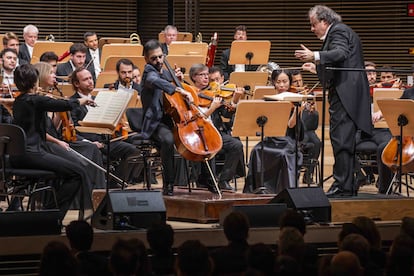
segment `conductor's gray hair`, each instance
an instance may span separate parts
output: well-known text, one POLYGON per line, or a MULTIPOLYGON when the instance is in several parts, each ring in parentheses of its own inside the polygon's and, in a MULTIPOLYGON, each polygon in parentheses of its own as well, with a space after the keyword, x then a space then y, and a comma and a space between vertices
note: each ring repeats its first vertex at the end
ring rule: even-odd
POLYGON ((314 17, 319 21, 324 21, 330 24, 341 22, 342 20, 341 16, 334 11, 330 8, 326 6, 322 5, 316 5, 309 10, 308 15, 309 18, 314 17))

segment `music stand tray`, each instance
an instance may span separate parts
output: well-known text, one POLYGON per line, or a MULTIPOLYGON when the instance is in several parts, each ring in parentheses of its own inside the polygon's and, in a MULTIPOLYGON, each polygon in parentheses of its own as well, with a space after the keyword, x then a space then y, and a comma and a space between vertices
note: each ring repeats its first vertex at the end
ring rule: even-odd
POLYGON ((236 64, 257 65, 263 64, 267 64, 270 52, 271 41, 267 40, 253 40, 249 41, 249 40, 244 41, 236 40, 232 42, 230 53, 229 61, 228 63, 232 65, 236 64))

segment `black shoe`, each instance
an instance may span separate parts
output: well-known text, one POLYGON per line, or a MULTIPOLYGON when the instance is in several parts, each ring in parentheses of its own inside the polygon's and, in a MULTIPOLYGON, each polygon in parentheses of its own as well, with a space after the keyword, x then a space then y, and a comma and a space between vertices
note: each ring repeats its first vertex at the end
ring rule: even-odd
POLYGON ((340 189, 339 187, 335 186, 331 186, 331 187, 326 194, 326 196, 331 198, 340 197, 349 197, 353 196, 352 192, 340 189))
POLYGON ((314 182, 312 174, 308 174, 306 172, 303 176, 303 179, 302 180, 304 184, 315 184, 315 180, 314 182))
POLYGON ((234 190, 232 186, 230 185, 228 181, 222 180, 224 181, 220 181, 218 184, 219 188, 222 190, 228 190, 232 191, 234 190))
POLYGON ((218 194, 218 192, 214 184, 212 183, 206 186, 209 191, 214 194, 218 194))
POLYGON ((173 193, 174 184, 173 183, 170 183, 166 184, 163 188, 163 195, 169 196, 173 196, 174 191, 173 193))

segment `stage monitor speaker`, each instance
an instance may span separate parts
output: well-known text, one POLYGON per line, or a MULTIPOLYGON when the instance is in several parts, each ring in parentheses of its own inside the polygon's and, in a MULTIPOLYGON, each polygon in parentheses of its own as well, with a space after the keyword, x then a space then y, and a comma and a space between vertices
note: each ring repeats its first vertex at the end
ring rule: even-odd
POLYGON ((234 211, 240 212, 245 214, 249 221, 251 227, 275 227, 279 226, 279 219, 282 214, 287 210, 287 205, 284 203, 279 203, 279 204, 245 205, 233 205, 232 207, 221 213, 220 218, 220 225, 223 225, 224 220, 227 215, 234 211))
POLYGON ((98 229, 109 230, 128 230, 145 229, 149 227, 152 223, 157 222, 166 221, 166 210, 162 195, 160 191, 132 190, 120 190, 118 191, 110 191, 105 196, 92 217, 92 226, 98 229))
POLYGON ((269 202, 271 203, 286 203, 289 208, 293 208, 300 212, 304 215, 305 219, 308 223, 312 223, 316 222, 321 223, 331 222, 331 206, 329 201, 322 188, 318 187, 305 187, 296 189, 292 188, 286 189, 281 192, 269 202))
POLYGON ((52 210, 32 211, 12 211, 0 212, 0 236, 20 236, 43 235, 61 235, 62 224, 60 220, 60 210, 56 209, 50 209, 52 210))

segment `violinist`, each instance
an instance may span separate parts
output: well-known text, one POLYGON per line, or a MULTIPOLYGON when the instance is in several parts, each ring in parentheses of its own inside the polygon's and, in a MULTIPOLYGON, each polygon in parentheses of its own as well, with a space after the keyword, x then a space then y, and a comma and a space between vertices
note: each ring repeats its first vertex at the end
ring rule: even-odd
MULTIPOLYGON (((261 156, 261 143, 257 144, 252 151, 248 167, 249 169, 246 184, 245 191, 253 192, 259 185, 261 168, 260 163, 263 162, 265 178, 263 184, 270 193, 277 193, 286 188, 292 188, 296 186, 295 173, 290 173, 295 171, 295 144, 296 134, 298 135, 299 141, 303 141, 303 125, 300 119, 302 107, 293 105, 287 125, 286 136, 282 137, 268 137, 264 142, 264 149, 263 156, 264 160, 260 160, 261 156), (298 122, 298 134, 296 131, 296 125, 298 122), (298 112, 299 120, 295 117, 298 112), (299 109, 297 113, 295 109, 299 109)), ((291 88, 292 79, 291 75, 288 71, 280 70, 273 70, 271 78, 277 93, 287 92, 291 88)), ((302 153, 298 150, 299 167, 302 162, 302 153)))
POLYGON ((17 54, 16 50, 9 48, 5 48, 0 54, 2 61, 2 88, 8 90, 10 90, 12 85, 14 85, 14 79, 13 72, 15 69, 17 65, 17 54))
MULTIPOLYGON (((163 93, 171 94, 180 93, 187 98, 189 102, 194 102, 190 93, 178 87, 174 86, 171 82, 173 79, 169 72, 163 68, 165 56, 161 48, 161 44, 156 40, 149 40, 144 46, 144 56, 147 63, 145 66, 141 82, 143 89, 141 93, 141 99, 143 108, 144 116, 142 127, 141 137, 145 139, 153 139, 159 145, 163 169, 163 195, 172 196, 176 174, 174 167, 174 139, 172 131, 172 122, 170 116, 164 113, 163 102, 163 93)), ((182 73, 178 67, 175 71, 177 78, 182 78, 182 73)))
MULTIPOLYGON (((320 138, 316 135, 316 130, 318 127, 319 118, 319 114, 317 110, 314 102, 305 102, 303 105, 303 109, 301 115, 304 131, 304 138, 301 144, 301 150, 309 155, 310 159, 316 160, 319 158, 321 146, 321 142, 320 138)), ((308 91, 307 87, 304 85, 302 75, 299 70, 291 70, 292 79, 292 83, 291 87, 295 87, 299 91, 308 91)), ((305 167, 305 171, 303 177, 303 183, 308 184, 314 184, 313 178, 313 174, 316 163, 308 161, 303 163, 309 164, 305 167)))
MULTIPOLYGON (((24 155, 11 158, 11 162, 14 168, 37 169, 41 169, 55 172, 63 181, 56 188, 58 205, 61 214, 60 219, 63 219, 73 200, 81 187, 85 187, 84 178, 84 169, 77 163, 72 162, 60 156, 51 153, 47 151, 46 142, 46 116, 48 111, 54 112, 67 111, 77 107, 81 104, 88 104, 92 102, 87 99, 58 100, 47 97, 33 94, 37 91, 39 76, 38 72, 31 64, 25 64, 18 67, 14 72, 14 77, 17 87, 21 93, 15 100, 13 108, 14 123, 22 127, 26 134, 27 139, 26 152, 24 155)), ((50 201, 43 206, 46 208, 55 208, 53 201, 50 201)))
MULTIPOLYGON (((46 127, 47 126, 46 140, 49 152, 53 153, 74 162, 81 164, 85 168, 87 179, 86 178, 87 185, 84 196, 85 202, 90 204, 91 200, 92 189, 105 188, 105 174, 100 170, 81 159, 77 155, 71 151, 69 151, 70 148, 75 150, 99 166, 103 167, 102 155, 99 149, 99 144, 85 141, 79 141, 72 121, 71 122, 70 112, 48 112, 46 127), (64 132, 63 133, 64 128, 72 129, 64 132), (66 137, 69 135, 74 135, 74 137, 66 137)), ((44 91, 52 91, 56 81, 52 66, 50 64, 43 62, 40 62, 33 65, 39 72, 39 86, 44 91)), ((49 97, 53 97, 52 92, 49 97)))
POLYGON ((56 74, 58 59, 58 57, 55 52, 51 51, 46 51, 48 52, 44 52, 40 57, 40 62, 44 62, 49 63, 52 67, 55 74, 56 74))
MULTIPOLYGON (((215 109, 211 114, 211 118, 214 125, 219 131, 222 137, 223 145, 221 152, 224 154, 224 164, 218 178, 219 188, 226 190, 233 190, 232 186, 228 183, 236 176, 241 177, 245 176, 245 166, 243 154, 243 146, 239 138, 231 135, 234 113, 235 115, 235 109, 241 97, 244 93, 244 88, 237 87, 234 92, 230 103, 234 110, 230 110, 221 103, 216 106, 216 100, 211 104, 210 109, 215 109), (226 122, 222 119, 226 117, 229 122, 226 122)), ((209 82, 216 82, 220 85, 223 85, 224 81, 224 75, 222 69, 214 66, 209 69, 209 82)), ((195 86, 202 89, 202 88, 207 82, 202 74, 206 71, 204 66, 198 65, 202 71, 200 71, 199 75, 193 74, 193 79, 195 86)), ((198 70, 193 70, 194 74, 198 70)))
MULTIPOLYGON (((19 54, 19 40, 18 36, 14 33, 12 32, 8 32, 4 35, 3 40, 3 47, 4 49, 9 48, 16 50, 16 53, 19 54)), ((20 60, 18 56, 16 66, 29 63, 25 60, 21 59, 20 60)))
POLYGON ((373 70, 371 71, 367 71, 367 76, 369 85, 375 85, 377 82, 377 78, 376 65, 374 62, 369 61, 365 61, 365 69, 368 70, 373 70))
POLYGON ((381 82, 376 84, 375 87, 394 88, 400 88, 402 85, 402 81, 398 78, 393 69, 392 66, 386 65, 385 65, 380 69, 385 70, 389 70, 391 71, 384 72, 384 71, 380 73, 380 80, 381 82))
POLYGON ((100 64, 101 54, 100 50, 98 47, 98 38, 96 32, 94 32, 88 31, 83 34, 84 42, 84 43, 87 48, 86 55, 85 64, 89 64, 90 70, 95 72, 96 79, 99 75, 101 71, 101 62, 100 64))
MULTIPOLYGON (((140 156, 140 151, 133 145, 124 141, 111 142, 110 149, 110 156, 111 160, 120 160, 119 165, 116 166, 114 174, 121 179, 129 182, 135 175, 139 174, 140 167, 135 164, 129 164, 129 159, 135 156, 140 156)), ((94 85, 91 73, 87 70, 83 68, 78 68, 73 72, 71 76, 74 93, 71 97, 71 99, 94 99, 90 93, 94 90, 94 85)), ((105 135, 100 135, 92 133, 77 132, 78 138, 83 141, 89 141, 96 144, 100 148, 102 153, 106 155, 106 147, 105 143, 106 139, 105 135)), ((71 115, 75 126, 79 125, 79 121, 85 117, 90 107, 78 107, 71 111, 71 115)), ((114 187, 118 187, 118 183, 111 182, 110 185, 114 187)))

